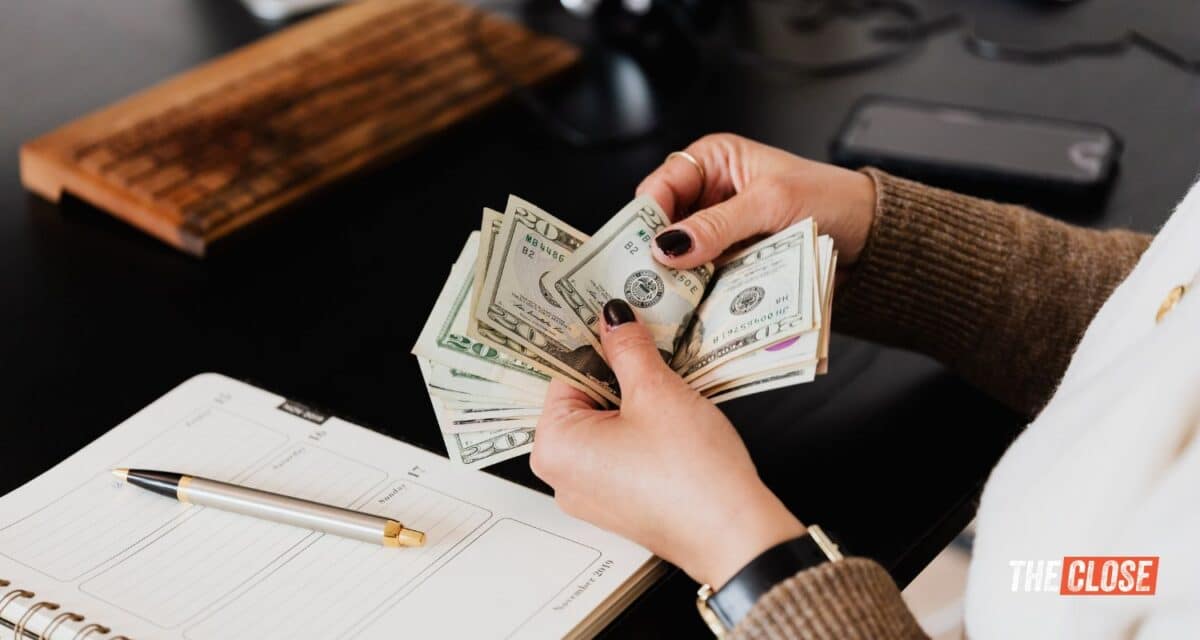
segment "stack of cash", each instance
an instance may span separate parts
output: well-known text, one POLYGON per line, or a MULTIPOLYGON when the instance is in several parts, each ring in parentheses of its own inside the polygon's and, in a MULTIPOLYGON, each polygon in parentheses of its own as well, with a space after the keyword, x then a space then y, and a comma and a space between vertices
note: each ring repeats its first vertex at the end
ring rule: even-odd
POLYGON ((835 253, 831 238, 819 235, 811 218, 712 263, 687 271, 665 268, 651 254, 651 241, 670 221, 651 197, 636 198, 590 237, 524 200, 511 196, 504 214, 485 208, 480 232, 472 232, 455 263, 414 349, 451 460, 477 469, 531 451, 546 387, 556 377, 588 394, 600 406, 620 406, 619 383, 604 358, 599 339, 601 308, 613 296, 625 299, 652 334, 665 361, 701 394, 717 402, 807 382, 826 371, 835 253))

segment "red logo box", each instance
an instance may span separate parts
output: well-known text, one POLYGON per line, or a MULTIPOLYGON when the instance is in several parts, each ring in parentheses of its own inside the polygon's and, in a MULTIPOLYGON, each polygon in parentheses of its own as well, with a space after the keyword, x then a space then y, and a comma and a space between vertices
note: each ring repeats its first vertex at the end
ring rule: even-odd
POLYGON ((1063 558, 1060 595, 1154 595, 1156 591, 1159 556, 1068 556, 1063 558))

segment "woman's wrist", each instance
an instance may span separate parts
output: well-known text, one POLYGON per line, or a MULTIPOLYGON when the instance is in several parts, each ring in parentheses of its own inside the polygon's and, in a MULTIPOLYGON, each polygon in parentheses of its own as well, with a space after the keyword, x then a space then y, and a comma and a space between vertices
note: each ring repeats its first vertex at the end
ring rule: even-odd
POLYGON ((876 216, 878 201, 875 182, 871 175, 861 172, 842 169, 838 176, 844 179, 836 191, 840 200, 838 214, 831 223, 818 229, 823 233, 831 233, 838 245, 840 264, 849 266, 854 264, 864 249, 876 216))
POLYGON ((726 533, 710 541, 701 557, 696 558, 691 567, 684 567, 693 578, 718 590, 741 569, 763 552, 780 543, 804 535, 807 529, 770 491, 763 487, 763 494, 745 503, 731 519, 726 533))

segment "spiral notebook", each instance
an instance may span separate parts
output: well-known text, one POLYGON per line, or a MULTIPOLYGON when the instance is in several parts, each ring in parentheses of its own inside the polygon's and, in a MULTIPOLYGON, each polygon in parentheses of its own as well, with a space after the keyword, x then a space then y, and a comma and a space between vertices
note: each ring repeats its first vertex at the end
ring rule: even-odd
POLYGON ((561 513, 550 497, 488 474, 453 465, 445 458, 220 375, 204 373, 189 380, 46 473, 0 499, 0 627, 0 637, 103 640, 165 638, 200 640, 239 638, 549 638, 593 636, 659 575, 662 565, 644 548, 561 513), (158 468, 213 478, 391 517, 428 534, 424 547, 395 549, 177 502, 122 484, 108 472, 113 467, 158 468))

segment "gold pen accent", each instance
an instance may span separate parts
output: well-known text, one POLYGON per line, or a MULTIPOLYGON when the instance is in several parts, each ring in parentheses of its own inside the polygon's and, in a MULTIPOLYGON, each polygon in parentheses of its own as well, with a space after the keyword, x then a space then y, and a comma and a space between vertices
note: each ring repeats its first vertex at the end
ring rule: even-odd
POLYGON ((176 497, 179 502, 187 504, 191 504, 187 491, 191 484, 192 480, 192 476, 183 475, 180 478, 176 488, 176 497))
POLYGON ((425 535, 423 532, 406 528, 400 523, 394 520, 388 520, 385 526, 383 536, 383 545, 390 547, 418 547, 423 545, 425 541, 425 535))

